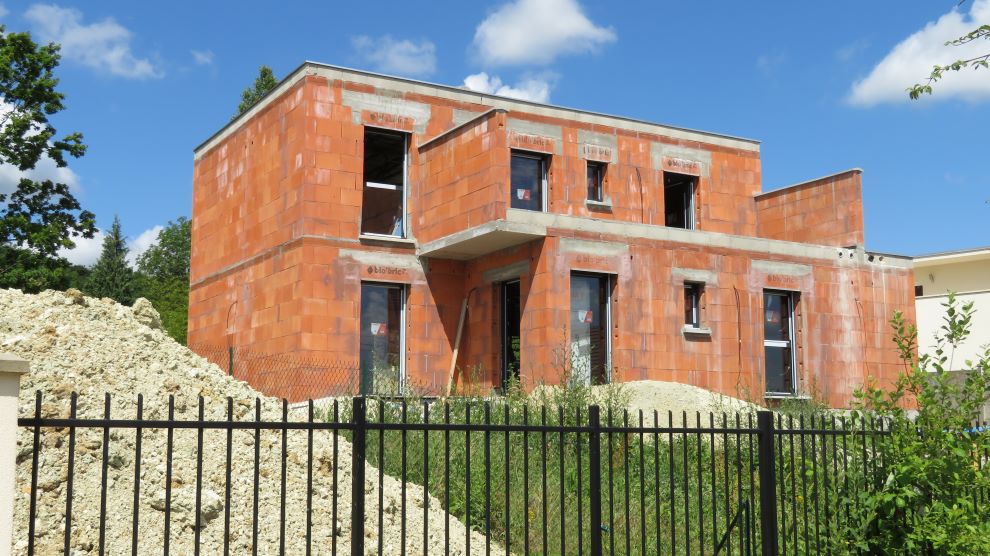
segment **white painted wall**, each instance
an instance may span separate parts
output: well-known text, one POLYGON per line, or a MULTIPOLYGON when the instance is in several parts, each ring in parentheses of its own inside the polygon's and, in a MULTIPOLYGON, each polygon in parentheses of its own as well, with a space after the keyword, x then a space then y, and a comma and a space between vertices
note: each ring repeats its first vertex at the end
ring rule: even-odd
MULTIPOLYGON (((968 301, 973 301, 975 310, 973 317, 971 334, 967 341, 957 349, 953 358, 951 370, 958 370, 966 368, 965 363, 966 359, 975 360, 981 351, 980 346, 990 343, 990 290, 981 292, 956 295, 958 308, 968 301)), ((916 298, 916 308, 918 332, 919 353, 928 353, 934 356, 935 335, 944 322, 945 310, 942 304, 947 300, 948 295, 934 295, 916 298)))
POLYGON ((980 260, 935 262, 922 259, 915 261, 915 284, 923 286, 925 295, 916 298, 919 353, 929 353, 934 355, 934 337, 944 322, 945 310, 942 304, 946 302, 948 291, 956 292, 957 306, 961 308, 964 303, 973 301, 975 310, 970 337, 955 353, 950 370, 966 369, 965 360, 974 359, 982 352, 981 347, 990 343, 990 256, 980 260))

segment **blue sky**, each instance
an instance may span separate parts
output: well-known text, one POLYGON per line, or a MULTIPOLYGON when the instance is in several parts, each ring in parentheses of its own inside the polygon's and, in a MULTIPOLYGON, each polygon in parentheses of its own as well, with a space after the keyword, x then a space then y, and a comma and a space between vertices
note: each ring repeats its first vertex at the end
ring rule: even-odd
MULTIPOLYGON (((387 2, 82 2, 66 0, 54 3, 3 2, 0 19, 11 30, 30 30, 36 36, 64 43, 60 74, 69 109, 55 120, 60 131, 82 130, 90 151, 59 174, 75 186, 84 207, 97 213, 99 227, 108 227, 116 213, 137 250, 150 243, 157 227, 191 211, 192 149, 229 120, 243 88, 252 82, 260 64, 269 64, 281 78, 306 59, 546 100, 551 103, 762 140, 764 191, 853 167, 863 168, 867 248, 877 251, 912 254, 990 245, 990 170, 986 132, 990 117, 990 71, 951 75, 930 99, 908 102, 904 89, 924 77, 931 65, 968 52, 947 50, 941 43, 990 20, 990 0, 971 0, 956 9, 957 0, 860 2, 601 2, 566 0, 387 2)), ((75 260, 90 261, 99 249, 94 241, 70 254, 75 260)), ((13 171, 0 167, 0 189, 13 171)))

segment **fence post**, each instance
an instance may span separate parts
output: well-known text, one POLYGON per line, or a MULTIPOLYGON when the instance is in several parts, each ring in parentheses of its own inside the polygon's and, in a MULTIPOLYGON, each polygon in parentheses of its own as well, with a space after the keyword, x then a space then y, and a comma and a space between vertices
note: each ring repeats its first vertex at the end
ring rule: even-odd
POLYGON ((364 556, 365 495, 366 427, 366 401, 364 397, 354 397, 353 402, 352 422, 354 426, 352 442, 352 492, 351 509, 352 513, 351 526, 351 556, 364 556))
POLYGON ((12 355, 0 353, 0 554, 6 554, 12 550, 16 463, 15 458, 17 451, 16 443, 18 430, 17 417, 20 375, 29 372, 29 362, 12 355))
POLYGON ((758 411, 757 420, 759 434, 758 455, 758 462, 760 487, 760 523, 762 551, 762 556, 777 556, 779 548, 778 543, 777 511, 774 436, 773 413, 769 411, 758 411))
POLYGON ((228 375, 233 377, 234 373, 234 350, 232 346, 228 346, 228 375))
POLYGON ((590 499, 589 503, 590 517, 590 527, 591 556, 600 556, 602 552, 602 527, 601 504, 601 476, 600 453, 600 408, 596 404, 588 407, 588 417, 590 430, 589 435, 589 483, 590 499))

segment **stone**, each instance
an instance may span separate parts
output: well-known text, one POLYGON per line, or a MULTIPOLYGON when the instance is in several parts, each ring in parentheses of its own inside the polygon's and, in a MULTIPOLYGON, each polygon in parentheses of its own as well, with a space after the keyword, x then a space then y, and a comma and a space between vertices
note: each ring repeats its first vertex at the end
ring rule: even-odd
POLYGON ((162 330, 163 328, 160 315, 147 298, 139 297, 133 304, 132 309, 135 319, 146 326, 155 330, 162 330))

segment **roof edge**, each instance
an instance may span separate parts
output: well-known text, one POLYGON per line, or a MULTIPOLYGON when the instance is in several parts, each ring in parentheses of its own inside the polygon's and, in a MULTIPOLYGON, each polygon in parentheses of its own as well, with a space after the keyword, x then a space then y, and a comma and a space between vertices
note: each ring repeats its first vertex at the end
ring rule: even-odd
POLYGON ((591 111, 546 103, 542 103, 469 90, 461 87, 436 83, 307 60, 301 64, 288 74, 270 91, 249 108, 224 125, 193 149, 194 155, 198 155, 217 138, 236 128, 259 112, 274 99, 295 83, 306 70, 311 68, 345 72, 368 77, 391 80, 412 85, 431 87, 455 94, 490 99, 501 102, 517 103, 521 105, 559 110, 596 117, 606 118, 626 122, 688 133, 694 133, 706 136, 753 144, 757 146, 761 144, 759 140, 737 136, 665 124, 629 117, 591 111))
POLYGON ((809 185, 815 182, 838 177, 845 174, 856 173, 862 174, 864 169, 855 167, 819 177, 767 191, 754 195, 754 198, 758 198, 764 196, 786 192, 787 190, 809 185))

